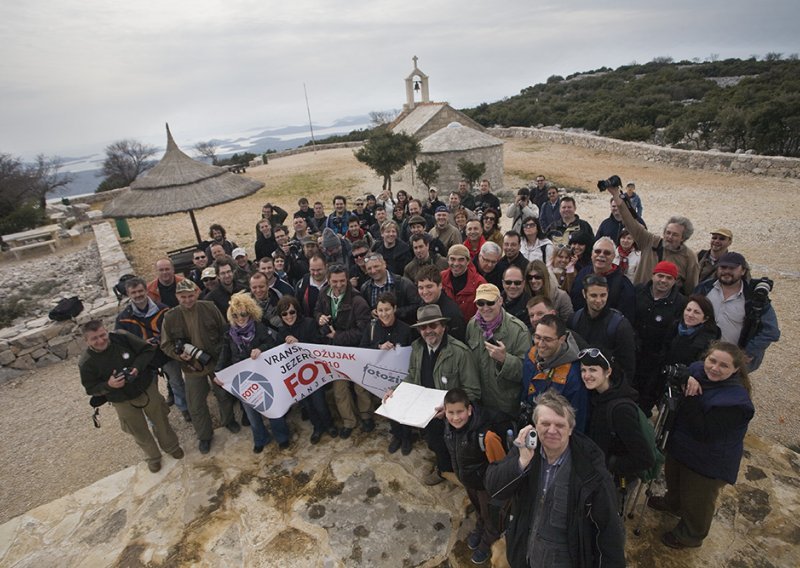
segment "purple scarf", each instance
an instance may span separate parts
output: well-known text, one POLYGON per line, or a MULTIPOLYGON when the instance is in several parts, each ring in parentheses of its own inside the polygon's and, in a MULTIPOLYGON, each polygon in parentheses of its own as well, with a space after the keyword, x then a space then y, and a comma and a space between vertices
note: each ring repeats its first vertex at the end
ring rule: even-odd
POLYGON ((232 325, 229 330, 229 334, 234 343, 240 351, 246 346, 249 346, 255 337, 255 320, 251 319, 246 325, 242 327, 232 325))
POLYGON ((503 310, 501 310, 497 317, 488 322, 483 319, 480 312, 476 312, 474 318, 483 333, 485 339, 489 339, 493 337, 495 330, 499 327, 502 322, 503 316, 503 310))

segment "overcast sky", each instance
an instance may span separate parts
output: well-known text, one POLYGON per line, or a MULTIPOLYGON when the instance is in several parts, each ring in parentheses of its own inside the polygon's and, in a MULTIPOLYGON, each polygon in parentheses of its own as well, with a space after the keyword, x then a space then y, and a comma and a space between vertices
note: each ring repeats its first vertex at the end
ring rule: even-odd
POLYGON ((707 57, 716 53, 722 58, 800 52, 800 3, 796 0, 674 0, 670 2, 592 0, 551 2, 528 0, 481 2, 466 0, 395 1, 139 0, 118 3, 105 0, 8 0, 0 5, 0 152, 29 156, 38 153, 69 155, 96 152, 112 141, 128 137, 164 145, 164 122, 169 122, 179 144, 259 127, 307 123, 302 87, 306 83, 314 122, 322 124, 345 116, 401 107, 405 98, 403 78, 412 70, 411 56, 419 55, 419 67, 430 76, 430 98, 463 107, 512 95, 551 76, 672 56, 675 60, 707 57))

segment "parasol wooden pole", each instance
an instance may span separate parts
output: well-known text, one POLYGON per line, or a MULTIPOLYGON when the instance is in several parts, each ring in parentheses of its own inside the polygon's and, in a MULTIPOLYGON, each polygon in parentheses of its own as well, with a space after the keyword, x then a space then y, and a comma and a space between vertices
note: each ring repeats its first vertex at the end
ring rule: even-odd
POLYGON ((197 241, 198 245, 202 243, 202 241, 197 223, 193 210, 190 210, 189 213, 192 223, 197 241))

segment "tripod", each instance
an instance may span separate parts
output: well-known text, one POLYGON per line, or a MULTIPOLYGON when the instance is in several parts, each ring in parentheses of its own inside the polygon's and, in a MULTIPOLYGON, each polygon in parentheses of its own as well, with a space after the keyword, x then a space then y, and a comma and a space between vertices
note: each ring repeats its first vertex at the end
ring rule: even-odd
MULTIPOLYGON (((668 382, 665 391, 658 408, 658 418, 654 428, 657 448, 663 453, 674 425, 678 407, 682 396, 681 388, 677 385, 668 382)), ((638 522, 633 532, 638 537, 641 533, 641 528, 647 505, 647 501, 652 495, 652 485, 655 479, 646 482, 638 484, 631 506, 627 514, 627 518, 632 519, 636 516, 636 508, 640 508, 638 522), (639 506, 638 502, 644 485, 645 487, 645 501, 639 506)))

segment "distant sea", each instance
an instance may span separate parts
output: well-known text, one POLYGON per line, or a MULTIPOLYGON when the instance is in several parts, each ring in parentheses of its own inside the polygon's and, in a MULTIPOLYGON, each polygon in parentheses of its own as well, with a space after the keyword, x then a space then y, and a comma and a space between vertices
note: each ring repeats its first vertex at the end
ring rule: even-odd
MULTIPOLYGON (((227 157, 235 153, 249 152, 260 154, 270 149, 281 151, 301 146, 311 140, 308 124, 303 126, 267 127, 250 129, 245 132, 209 139, 219 147, 219 158, 227 157)), ((80 157, 63 158, 62 172, 69 172, 74 178, 70 184, 48 194, 48 199, 56 199, 95 192, 97 187, 102 180, 100 166, 104 157, 102 150, 97 153, 80 157)), ((339 119, 328 125, 314 125, 314 139, 321 142, 327 137, 369 127, 370 123, 369 117, 365 115, 339 119)), ((200 140, 189 143, 178 143, 182 150, 189 155, 195 157, 193 147, 200 140)), ((159 159, 165 149, 160 146, 157 155, 159 159)))

